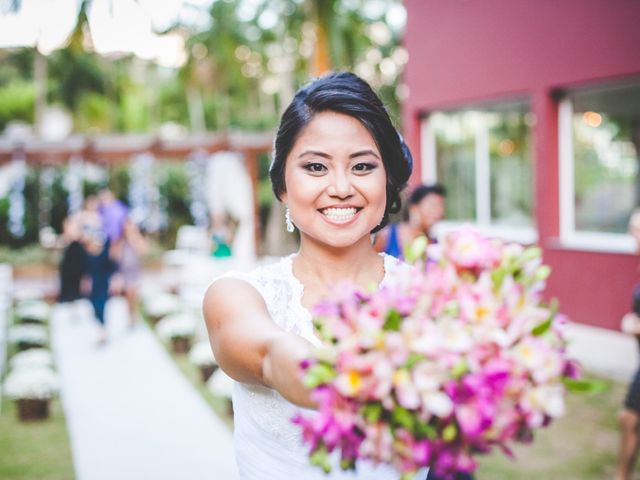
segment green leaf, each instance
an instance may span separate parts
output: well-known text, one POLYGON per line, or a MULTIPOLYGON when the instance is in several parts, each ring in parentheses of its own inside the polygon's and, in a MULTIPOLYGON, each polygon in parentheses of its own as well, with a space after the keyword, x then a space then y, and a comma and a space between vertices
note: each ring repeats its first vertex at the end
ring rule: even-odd
POLYGON ((527 247, 523 252, 521 256, 521 259, 526 262, 527 261, 535 259, 541 257, 542 253, 541 249, 538 247, 527 247))
POLYGON ((410 411, 400 406, 395 406, 392 412, 392 418, 395 423, 403 427, 409 431, 412 432, 414 428, 414 418, 410 411))
POLYGON ((457 427, 453 423, 449 423, 443 430, 442 433, 442 437, 444 441, 448 443, 453 441, 457 437, 458 431, 457 427))
POLYGON ((314 388, 321 384, 325 384, 331 381, 336 375, 334 368, 324 363, 318 363, 308 369, 304 376, 303 383, 307 388, 314 388))
POLYGON ((369 403, 363 406, 361 410, 361 414, 365 419, 369 423, 376 423, 382 415, 383 409, 381 403, 369 403))
POLYGON ((340 466, 342 470, 355 470, 355 460, 353 459, 348 459, 342 458, 340 462, 340 466))
POLYGON ((428 240, 426 236, 422 235, 417 238, 405 249, 404 253, 405 261, 409 263, 414 263, 421 258, 425 256, 428 245, 428 240))
POLYGON ((553 322, 553 320, 557 312, 558 308, 558 304, 557 299, 553 298, 551 302, 550 307, 549 305, 550 314, 547 320, 537 326, 531 331, 534 336, 540 336, 546 333, 550 328, 553 322))
POLYGON ((320 445, 317 450, 312 453, 310 457, 310 461, 312 465, 322 468, 325 473, 331 473, 331 466, 329 462, 329 458, 328 453, 324 445, 320 445))
POLYGON ((461 360, 453 367, 451 372, 452 376, 454 379, 458 379, 462 377, 468 370, 468 365, 466 361, 465 360, 461 360))
POLYGON ((535 336, 540 336, 547 332, 550 328, 552 324, 552 317, 537 326, 532 330, 532 334, 535 336))
POLYGON ((411 352, 407 360, 404 365, 404 368, 411 369, 414 365, 420 361, 425 359, 426 358, 422 355, 415 352, 411 352))
POLYGON ((549 277, 551 273, 551 269, 550 267, 546 265, 542 265, 536 271, 534 276, 536 281, 541 281, 545 280, 549 277))
POLYGON ((396 310, 390 310, 387 315, 385 322, 383 326, 383 330, 388 331, 399 331, 402 319, 400 313, 396 310))
POLYGON ((564 377, 563 382, 567 388, 570 392, 585 393, 596 393, 601 392, 607 390, 608 387, 605 381, 600 380, 590 379, 582 379, 578 380, 565 378, 564 377))
POLYGON ((507 272, 505 268, 500 268, 491 272, 491 276, 493 283, 495 289, 499 289, 501 286, 503 282, 507 272))
POLYGON ((437 439, 437 432, 436 428, 428 423, 422 422, 418 420, 415 423, 415 434, 420 438, 437 439))
POLYGON ((460 316, 460 309, 459 302, 456 300, 451 300, 444 305, 442 313, 447 316, 455 318, 460 316))

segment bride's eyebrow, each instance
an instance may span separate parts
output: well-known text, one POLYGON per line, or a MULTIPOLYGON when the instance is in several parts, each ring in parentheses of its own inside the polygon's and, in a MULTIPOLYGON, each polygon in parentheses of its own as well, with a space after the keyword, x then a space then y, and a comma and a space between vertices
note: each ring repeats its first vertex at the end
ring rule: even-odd
POLYGON ((319 156, 323 158, 330 159, 332 159, 330 155, 324 152, 315 150, 307 150, 298 155, 298 158, 302 158, 308 156, 319 156))
POLYGON ((378 154, 374 151, 370 149, 366 149, 351 154, 349 157, 351 159, 363 156, 369 156, 369 155, 373 156, 379 160, 380 160, 380 158, 378 154))

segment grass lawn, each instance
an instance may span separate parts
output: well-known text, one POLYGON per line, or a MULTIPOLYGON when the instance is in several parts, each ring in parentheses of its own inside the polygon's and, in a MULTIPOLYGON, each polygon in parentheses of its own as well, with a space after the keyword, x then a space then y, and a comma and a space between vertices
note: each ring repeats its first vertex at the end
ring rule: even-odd
POLYGON ((532 445, 519 446, 515 449, 516 459, 512 460, 497 452, 481 460, 481 465, 478 471, 477 480, 543 479, 548 480, 600 480, 613 478, 617 461, 618 437, 617 414, 626 392, 626 386, 615 382, 607 382, 608 388, 603 392, 591 394, 569 394, 566 415, 549 427, 537 433, 532 445))
POLYGON ((4 397, 0 413, 0 478, 4 480, 70 480, 74 479, 74 473, 69 442, 66 427, 65 419, 59 399, 54 399, 50 405, 50 418, 44 421, 20 422, 17 418, 15 402, 4 397))

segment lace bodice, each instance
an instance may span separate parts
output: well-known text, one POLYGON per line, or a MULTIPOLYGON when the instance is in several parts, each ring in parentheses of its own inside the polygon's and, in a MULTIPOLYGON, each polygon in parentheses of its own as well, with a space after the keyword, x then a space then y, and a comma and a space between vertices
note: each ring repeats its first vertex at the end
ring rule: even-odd
MULTIPOLYGON (((329 476, 323 474, 321 470, 309 465, 306 446, 302 445, 299 427, 291 423, 291 418, 302 409, 290 403, 274 390, 266 387, 235 382, 233 394, 234 422, 234 443, 241 480, 291 480, 295 479, 316 480, 359 479, 396 480, 399 476, 389 468, 358 464, 358 474, 341 472, 337 466, 329 476)), ((316 345, 321 344, 314 332, 311 314, 302 304, 304 287, 293 274, 292 263, 293 256, 288 256, 271 265, 260 267, 249 273, 228 272, 224 277, 238 278, 251 284, 262 296, 272 319, 283 329, 301 336, 316 345)), ((385 275, 383 283, 387 280, 389 274, 400 263, 394 258, 384 254, 385 275)))

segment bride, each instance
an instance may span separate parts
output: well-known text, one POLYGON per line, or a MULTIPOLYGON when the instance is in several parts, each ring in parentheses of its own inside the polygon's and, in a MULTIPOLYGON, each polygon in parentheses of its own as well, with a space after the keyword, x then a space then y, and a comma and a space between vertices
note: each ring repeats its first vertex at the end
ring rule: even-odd
POLYGON ((270 175, 275 196, 286 205, 287 228, 291 233, 296 226, 300 233, 300 249, 296 254, 246 274, 230 273, 215 281, 207 290, 203 307, 212 348, 221 368, 236 381, 233 394, 235 430, 234 442, 240 477, 245 480, 352 479, 395 480, 400 476, 389 467, 358 462, 356 472, 342 472, 336 462, 331 474, 327 475, 309 463, 307 446, 302 445, 298 427, 290 419, 302 408, 314 409, 314 404, 301 381, 299 364, 320 341, 314 333, 310 311, 314 304, 331 293, 333 286, 347 280, 364 288, 384 283, 388 273, 401 264, 392 257, 376 253, 369 236, 386 225, 389 215, 400 208, 399 194, 409 178, 411 166, 403 151, 401 140, 382 103, 367 83, 352 73, 335 73, 319 78, 300 89, 283 115, 277 134, 270 175))

